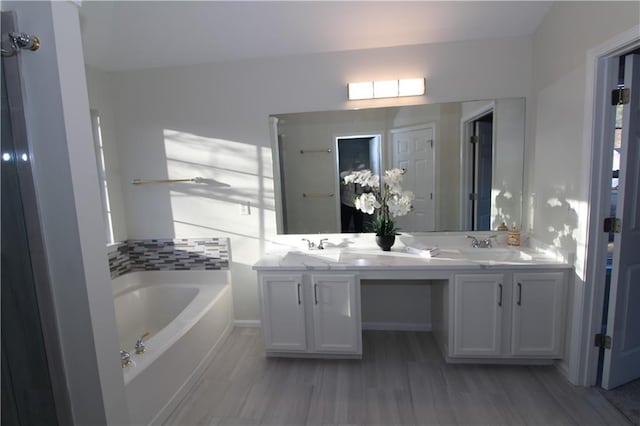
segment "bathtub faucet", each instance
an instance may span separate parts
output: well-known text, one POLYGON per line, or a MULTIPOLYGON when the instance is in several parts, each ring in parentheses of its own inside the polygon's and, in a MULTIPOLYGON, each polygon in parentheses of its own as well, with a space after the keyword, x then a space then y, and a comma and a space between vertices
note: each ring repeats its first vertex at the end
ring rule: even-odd
POLYGON ((150 332, 146 332, 138 338, 135 345, 135 353, 137 354, 141 354, 145 352, 145 346, 144 339, 150 335, 150 332))
POLYGON ((132 362, 130 353, 124 350, 120 350, 121 365, 122 369, 130 366, 132 362))

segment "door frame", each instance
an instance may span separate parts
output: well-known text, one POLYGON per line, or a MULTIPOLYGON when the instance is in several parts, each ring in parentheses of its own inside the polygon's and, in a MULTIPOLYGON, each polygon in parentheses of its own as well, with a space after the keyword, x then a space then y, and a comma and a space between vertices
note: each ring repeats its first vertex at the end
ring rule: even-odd
POLYGON ((333 134, 334 148, 334 154, 335 176, 334 180, 335 206, 337 225, 336 233, 341 233, 342 226, 341 207, 340 175, 339 142, 344 139, 353 139, 368 138, 375 139, 378 144, 377 152, 380 168, 379 176, 381 181, 385 169, 384 167, 383 148, 384 141, 382 133, 370 132, 355 133, 351 132, 347 134, 333 134))
MULTIPOLYGON (((472 157, 469 139, 473 132, 473 122, 479 118, 489 113, 494 113, 494 125, 495 123, 495 101, 487 101, 487 103, 471 111, 460 118, 460 193, 460 211, 459 222, 462 229, 470 229, 471 225, 471 217, 474 213, 470 211, 471 206, 469 195, 473 190, 473 177, 471 174, 471 167, 472 157)), ((494 126, 492 138, 495 143, 495 124, 494 126)), ((495 151, 493 159, 495 162, 495 151)))
POLYGON ((587 235, 584 256, 584 270, 575 272, 590 286, 575 285, 573 329, 571 345, 569 379, 574 383, 586 386, 596 385, 599 350, 593 345, 593 337, 600 332, 605 289, 606 247, 609 237, 601 229, 604 218, 609 216, 610 200, 604 200, 605 185, 610 186, 611 160, 613 148, 613 140, 608 134, 611 126, 610 113, 601 100, 609 102, 611 88, 608 81, 611 77, 611 59, 625 54, 640 47, 640 24, 624 32, 587 52, 586 74, 586 87, 584 113, 585 123, 593 123, 585 128, 585 139, 591 148, 585 151, 584 163, 590 164, 587 180, 589 184, 587 206, 587 235))

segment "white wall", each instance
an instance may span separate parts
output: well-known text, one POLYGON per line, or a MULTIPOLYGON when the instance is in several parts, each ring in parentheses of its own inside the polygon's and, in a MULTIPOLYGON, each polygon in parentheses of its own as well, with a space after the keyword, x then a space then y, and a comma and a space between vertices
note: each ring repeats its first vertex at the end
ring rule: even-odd
POLYGON ((590 142, 584 135, 592 122, 585 122, 586 52, 639 23, 640 4, 636 2, 559 2, 554 3, 533 37, 533 101, 527 105, 528 119, 534 124, 528 127, 530 143, 525 155, 528 160, 528 186, 526 195, 529 225, 534 238, 577 254, 575 281, 571 287, 567 330, 568 334, 565 363, 572 381, 577 382, 582 347, 570 342, 582 333, 582 307, 585 289, 589 284, 585 279, 584 271, 587 236, 590 142))
POLYGON ((528 96, 531 82, 531 39, 526 37, 401 47, 245 61, 240 62, 111 73, 111 77, 128 233, 128 238, 147 238, 221 235, 231 237, 235 313, 237 319, 254 320, 259 318, 255 272, 250 269, 263 253, 267 241, 275 236, 276 222, 274 208, 271 151, 268 116, 272 114, 302 111, 315 111, 496 98, 528 96), (345 86, 348 81, 423 76, 427 77, 427 96, 417 98, 346 102, 345 86), (126 182, 135 178, 189 177, 199 175, 228 183, 230 188, 184 184, 133 187, 126 182), (249 216, 239 216, 239 202, 250 202, 253 208, 249 216))
POLYGON ((92 140, 77 6, 69 2, 38 2, 4 1, 1 8, 16 12, 18 30, 35 34, 40 38, 41 46, 37 52, 22 52, 19 56, 28 140, 52 294, 74 420, 75 424, 126 424, 128 419, 123 380, 119 360, 112 295, 103 233, 104 225, 101 212, 95 159, 92 140))
POLYGON ((520 229, 522 225, 522 210, 523 184, 524 174, 523 169, 525 130, 525 103, 523 99, 500 99, 495 101, 494 118, 494 139, 492 189, 492 218, 491 229, 497 229, 503 222, 510 228, 514 226, 520 229))

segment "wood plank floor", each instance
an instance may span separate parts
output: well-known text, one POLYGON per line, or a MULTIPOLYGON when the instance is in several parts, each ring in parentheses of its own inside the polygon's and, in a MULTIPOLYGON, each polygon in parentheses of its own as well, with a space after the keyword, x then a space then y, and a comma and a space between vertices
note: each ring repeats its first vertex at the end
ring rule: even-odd
POLYGON ((363 360, 326 360, 266 358, 262 349, 259 329, 235 328, 197 383, 166 421, 166 425, 543 425, 629 425, 628 421, 597 390, 572 386, 552 367, 465 365, 445 364, 430 333, 366 331, 363 335, 363 360))

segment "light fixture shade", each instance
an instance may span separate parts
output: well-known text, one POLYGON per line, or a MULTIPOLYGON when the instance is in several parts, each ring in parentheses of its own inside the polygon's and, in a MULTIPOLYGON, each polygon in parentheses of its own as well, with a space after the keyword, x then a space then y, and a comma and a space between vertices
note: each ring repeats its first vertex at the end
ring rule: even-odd
POLYGON ((406 96, 420 96, 425 94, 426 88, 426 82, 425 78, 412 78, 414 79, 391 80, 372 81, 366 82, 348 83, 348 100, 354 100, 373 99, 406 96))
POLYGON ((372 99, 374 96, 374 89, 373 82, 369 81, 370 82, 366 82, 348 83, 348 99, 351 100, 372 99))
POLYGON ((373 81, 373 92, 374 98, 382 98, 397 97, 399 92, 398 80, 387 80, 383 81, 373 81))
POLYGON ((413 79, 405 79, 399 80, 399 96, 417 96, 425 94, 425 78, 415 78, 413 79))

